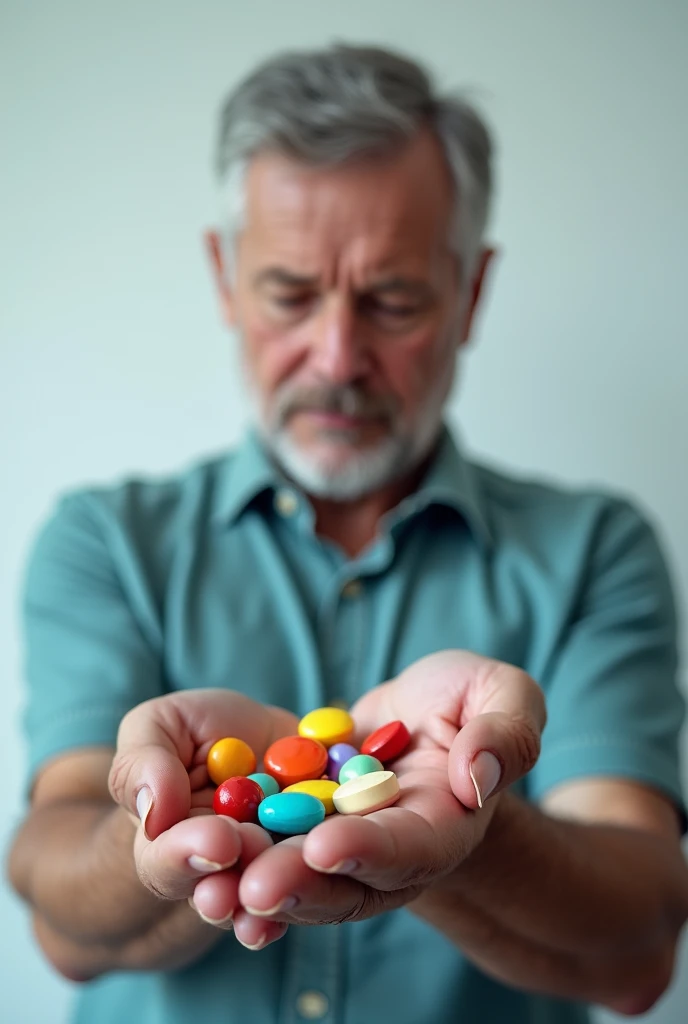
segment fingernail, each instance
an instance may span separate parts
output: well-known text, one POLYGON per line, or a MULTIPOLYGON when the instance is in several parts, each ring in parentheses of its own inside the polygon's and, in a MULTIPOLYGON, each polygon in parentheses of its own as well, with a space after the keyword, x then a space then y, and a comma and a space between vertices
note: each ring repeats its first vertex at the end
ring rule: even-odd
POLYGON ((482 808, 484 803, 497 787, 502 773, 501 764, 494 754, 488 751, 480 751, 473 760, 469 768, 469 773, 475 787, 479 808, 482 808))
POLYGON ((248 906, 245 906, 246 911, 255 916, 264 917, 272 917, 279 913, 285 912, 296 907, 299 902, 297 897, 291 895, 286 897, 275 905, 267 910, 263 910, 248 906))
POLYGON ((188 856, 187 861, 191 868, 199 872, 206 874, 213 873, 228 869, 236 863, 237 858, 230 862, 223 864, 209 860, 199 855, 194 855, 188 856))
POLYGON ((346 859, 338 862, 330 867, 326 867, 314 864, 307 860, 306 861, 309 867, 319 872, 331 874, 349 874, 360 868, 360 862, 354 859, 346 859))
POLYGON ((244 942, 236 936, 241 945, 248 949, 252 951, 257 951, 263 948, 266 942, 267 935, 263 934, 260 938, 257 943, 253 944, 249 944, 244 942))
POLYGON ((194 905, 197 914, 207 923, 216 927, 223 926, 232 921, 234 915, 233 911, 221 919, 214 919, 205 915, 194 905))
POLYGON ((144 834, 148 840, 150 838, 146 831, 146 821, 152 807, 153 802, 152 793, 148 786, 144 785, 138 792, 136 798, 136 807, 138 816, 141 823, 144 834))

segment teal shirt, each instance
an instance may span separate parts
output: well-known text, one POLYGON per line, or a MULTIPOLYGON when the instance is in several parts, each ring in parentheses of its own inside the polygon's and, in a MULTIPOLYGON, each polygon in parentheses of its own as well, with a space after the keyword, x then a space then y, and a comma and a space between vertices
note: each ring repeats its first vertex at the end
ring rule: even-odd
MULTIPOLYGON (((279 477, 252 434, 237 451, 164 481, 137 481, 67 495, 38 538, 30 563, 25 594, 28 694, 29 777, 49 758, 84 745, 114 744, 119 720, 132 705, 172 690, 205 687, 232 688, 300 714, 334 701, 350 702, 429 652, 462 647, 521 666, 544 687, 549 715, 539 762, 516 790, 534 802, 557 783, 583 776, 619 776, 651 784, 681 806, 677 745, 684 707, 676 685, 676 621, 670 581, 653 530, 628 501, 599 491, 565 489, 505 475, 467 460, 446 432, 420 488, 383 519, 378 539, 355 560, 315 535, 309 501, 279 477)), ((509 989, 483 974, 438 932, 403 909, 361 923, 322 927, 291 927, 285 939, 256 954, 245 949, 230 935, 194 965, 178 972, 107 975, 79 988, 78 1024, 194 1024, 199 1020, 244 1024, 292 1024, 314 1018, 330 1024, 571 1023, 588 1019, 584 1006, 509 989)))

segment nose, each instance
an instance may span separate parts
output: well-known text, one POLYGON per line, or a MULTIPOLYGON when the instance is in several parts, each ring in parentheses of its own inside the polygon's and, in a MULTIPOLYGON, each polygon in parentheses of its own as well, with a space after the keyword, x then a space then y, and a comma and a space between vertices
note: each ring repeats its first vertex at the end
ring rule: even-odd
POLYGON ((322 379, 334 384, 349 384, 365 376, 369 366, 369 356, 360 326, 356 322, 355 310, 347 297, 333 296, 323 303, 320 316, 313 325, 312 346, 311 352, 313 369, 322 379))

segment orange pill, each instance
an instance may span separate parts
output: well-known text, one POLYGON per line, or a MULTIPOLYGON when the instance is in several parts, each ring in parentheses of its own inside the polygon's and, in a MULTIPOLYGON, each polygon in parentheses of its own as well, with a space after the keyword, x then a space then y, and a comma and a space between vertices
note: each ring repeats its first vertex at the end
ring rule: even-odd
POLYGON ((306 780, 319 779, 324 774, 328 757, 327 750, 323 744, 309 737, 289 736, 276 741, 269 747, 264 756, 265 771, 272 776, 284 787, 306 780))
POLYGON ((207 756, 207 770, 212 781, 218 786, 230 778, 237 776, 248 776, 256 771, 256 757, 251 748, 242 739, 227 737, 216 742, 210 749, 207 756))

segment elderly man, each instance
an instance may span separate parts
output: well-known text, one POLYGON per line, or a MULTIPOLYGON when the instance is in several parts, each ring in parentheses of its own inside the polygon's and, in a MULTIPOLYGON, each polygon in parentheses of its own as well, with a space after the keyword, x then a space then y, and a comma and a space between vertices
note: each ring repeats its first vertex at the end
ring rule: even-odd
POLYGON ((688 913, 688 877, 679 846, 683 815, 676 754, 683 707, 676 685, 676 628, 670 582, 651 527, 627 501, 602 492, 566 490, 501 474, 469 461, 443 426, 442 415, 491 256, 483 241, 491 186, 490 138, 477 114, 460 100, 438 97, 421 67, 383 50, 340 47, 280 57, 257 70, 231 97, 222 116, 219 150, 224 220, 208 242, 224 318, 239 333, 257 424, 238 450, 163 481, 138 481, 68 495, 40 535, 27 576, 26 611, 31 809, 15 840, 9 865, 14 886, 32 906, 38 942, 64 976, 84 981, 76 1020, 89 1024, 213 1021, 290 1022, 579 1022, 593 1002, 633 1015, 651 1007, 670 981, 678 936, 688 913), (211 742, 226 734, 241 736, 261 754, 275 737, 293 733, 298 714, 335 701, 350 706, 360 733, 400 717, 413 732, 413 745, 397 766, 403 794, 398 806, 364 817, 332 817, 309 834, 273 845, 267 832, 207 813, 211 792, 203 760, 211 742))

